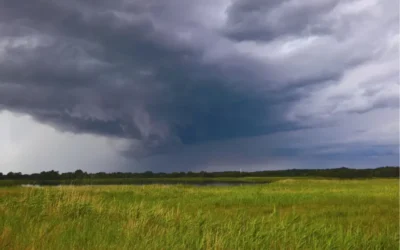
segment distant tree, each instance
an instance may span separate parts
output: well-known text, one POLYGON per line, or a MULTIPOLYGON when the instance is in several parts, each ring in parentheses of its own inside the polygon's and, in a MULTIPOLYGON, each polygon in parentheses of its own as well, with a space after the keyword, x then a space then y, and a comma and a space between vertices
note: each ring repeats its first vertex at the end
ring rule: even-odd
POLYGON ((242 177, 246 176, 263 177, 292 177, 300 176, 342 178, 370 178, 374 177, 381 178, 399 178, 400 166, 388 166, 372 169, 353 169, 344 167, 333 169, 300 169, 278 170, 251 172, 227 171, 223 172, 207 172, 203 171, 199 172, 187 172, 159 173, 153 173, 152 171, 148 171, 141 173, 124 173, 120 172, 108 173, 102 172, 89 174, 79 169, 74 172, 69 172, 60 174, 58 171, 43 171, 39 173, 27 174, 24 175, 20 172, 10 172, 6 174, 0 173, 0 179, 15 179, 38 180, 66 180, 71 181, 75 179, 84 179, 125 178, 145 178, 186 177, 202 177, 206 178, 219 177, 242 177))
POLYGON ((79 169, 74 172, 74 177, 78 179, 83 178, 84 178, 86 173, 79 169))
POLYGON ((44 180, 56 180, 60 178, 59 172, 57 171, 52 170, 50 171, 42 171, 37 178, 37 179, 44 180))
POLYGON ((200 177, 205 177, 206 173, 205 171, 202 171, 199 173, 200 177))
POLYGON ((21 179, 23 176, 21 172, 14 172, 16 173, 12 172, 10 172, 5 176, 9 179, 21 179))
POLYGON ((153 177, 153 172, 151 171, 147 171, 143 173, 143 176, 146 177, 153 177))

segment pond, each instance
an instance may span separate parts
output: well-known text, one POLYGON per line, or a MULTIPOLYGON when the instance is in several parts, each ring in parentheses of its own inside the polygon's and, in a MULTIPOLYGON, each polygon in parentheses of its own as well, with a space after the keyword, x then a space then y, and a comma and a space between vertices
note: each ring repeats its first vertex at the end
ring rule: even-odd
POLYGON ((169 181, 161 180, 163 181, 151 180, 142 180, 140 181, 120 181, 98 182, 86 182, 82 183, 78 182, 73 182, 69 183, 63 182, 46 182, 46 181, 27 184, 22 184, 21 187, 30 187, 53 186, 63 186, 74 185, 81 186, 83 185, 88 186, 94 185, 92 186, 99 185, 132 185, 136 186, 149 185, 181 185, 204 186, 234 186, 253 185, 266 184, 269 182, 254 182, 224 181, 169 181))

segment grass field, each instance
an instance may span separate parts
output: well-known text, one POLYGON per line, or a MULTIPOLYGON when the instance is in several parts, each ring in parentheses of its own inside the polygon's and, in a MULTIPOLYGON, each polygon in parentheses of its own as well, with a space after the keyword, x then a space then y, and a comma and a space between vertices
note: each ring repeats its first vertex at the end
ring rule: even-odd
POLYGON ((202 187, 175 185, 115 186, 69 186, 36 188, 8 187, 0 188, 0 249, 254 249, 399 249, 399 184, 397 179, 376 179, 372 180, 281 180, 268 184, 219 187, 202 187))

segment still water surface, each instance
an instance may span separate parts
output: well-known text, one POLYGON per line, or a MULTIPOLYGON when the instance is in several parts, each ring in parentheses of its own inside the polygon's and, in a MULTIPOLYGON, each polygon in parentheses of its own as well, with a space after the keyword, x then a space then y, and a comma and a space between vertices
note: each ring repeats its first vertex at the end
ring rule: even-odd
MULTIPOLYGON (((104 183, 82 184, 76 184, 72 183, 69 185, 84 185, 86 186, 91 185, 95 186, 96 185, 131 185, 135 186, 150 185, 182 185, 203 186, 235 186, 252 185, 267 184, 267 182, 262 183, 258 182, 228 182, 206 181, 201 181, 197 182, 193 181, 186 181, 188 182, 182 181, 137 181, 139 182, 127 183, 104 183)), ((53 186, 66 186, 69 184, 51 183, 42 183, 40 184, 24 184, 20 186, 25 187, 32 187, 53 186)))

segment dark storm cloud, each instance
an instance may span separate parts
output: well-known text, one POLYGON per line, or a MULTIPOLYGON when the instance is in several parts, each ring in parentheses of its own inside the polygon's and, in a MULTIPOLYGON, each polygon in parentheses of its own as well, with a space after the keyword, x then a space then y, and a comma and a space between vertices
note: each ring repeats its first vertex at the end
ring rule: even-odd
POLYGON ((295 131, 310 125, 298 121, 299 117, 312 116, 300 100, 314 97, 308 93, 325 84, 338 81, 347 69, 372 59, 375 44, 361 36, 344 42, 340 41, 351 34, 347 26, 324 17, 337 7, 339 1, 310 1, 301 5, 298 1, 276 1, 242 0, 229 3, 208 0, 196 1, 93 1, 69 1, 47 0, 33 2, 20 0, 0 0, 0 108, 31 115, 35 119, 64 131, 95 134, 132 140, 132 145, 126 156, 145 156, 181 149, 183 145, 195 145, 214 141, 273 134, 281 131, 295 131), (307 46, 308 36, 318 36, 318 40, 312 49, 307 46), (295 45, 284 46, 288 37, 296 40, 295 45), (363 40, 366 46, 358 46, 363 40), (302 45, 305 49, 295 50, 302 45))
MULTIPOLYGON (((34 4, 23 1, 3 1, 1 19, 9 34, 4 40, 6 62, 0 65, 1 101, 5 108, 31 114, 35 119, 52 125, 62 130, 99 134, 141 140, 139 149, 132 148, 133 154, 151 154, 174 144, 192 144, 206 141, 264 134, 279 129, 276 117, 270 107, 275 98, 262 95, 251 88, 246 89, 237 84, 245 79, 251 81, 251 73, 239 63, 233 66, 239 74, 230 69, 203 63, 202 58, 205 49, 202 44, 192 44, 179 40, 173 30, 163 26, 162 20, 153 20, 164 7, 135 1, 131 4, 99 2, 68 3, 60 1, 43 1, 34 4), (29 35, 21 30, 30 30, 29 35)), ((251 60, 235 56, 237 60, 251 60)))
POLYGON ((325 15, 335 7, 341 1, 337 0, 307 1, 305 2, 297 1, 273 1, 251 0, 237 0, 231 5, 227 11, 228 15, 227 25, 225 31, 228 36, 238 40, 262 40, 266 41, 275 39, 282 36, 291 36, 317 34, 331 34, 333 31, 328 21, 324 19, 325 15))

